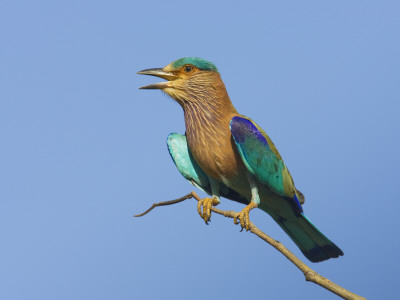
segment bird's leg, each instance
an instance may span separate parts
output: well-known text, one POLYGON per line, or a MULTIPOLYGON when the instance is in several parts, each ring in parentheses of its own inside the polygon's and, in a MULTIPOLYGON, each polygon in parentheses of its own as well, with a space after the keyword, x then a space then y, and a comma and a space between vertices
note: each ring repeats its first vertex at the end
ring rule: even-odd
POLYGON ((213 206, 217 206, 220 202, 219 197, 213 196, 212 198, 208 197, 205 198, 200 200, 197 205, 198 212, 201 218, 203 218, 206 224, 208 224, 208 221, 210 221, 211 213, 211 207, 213 206))
POLYGON ((252 201, 251 201, 249 205, 248 205, 240 212, 235 214, 234 217, 234 223, 237 224, 240 222, 242 228, 245 228, 247 232, 249 229, 249 223, 250 225, 249 214, 250 210, 257 207, 258 205, 258 204, 252 201), (238 220, 239 218, 239 222, 238 220))
POLYGON ((220 203, 219 190, 219 183, 215 180, 213 178, 209 178, 211 184, 211 188, 213 196, 211 198, 209 197, 204 198, 199 201, 197 206, 198 212, 201 218, 203 218, 206 224, 210 221, 211 213, 211 208, 212 206, 216 206, 220 203))
POLYGON ((252 209, 257 207, 260 202, 260 198, 258 193, 258 189, 256 184, 254 180, 250 174, 246 174, 251 188, 251 202, 240 212, 235 214, 234 217, 234 223, 237 224, 240 222, 242 229, 245 228, 247 232, 248 231, 250 222, 249 217, 249 213, 252 209))

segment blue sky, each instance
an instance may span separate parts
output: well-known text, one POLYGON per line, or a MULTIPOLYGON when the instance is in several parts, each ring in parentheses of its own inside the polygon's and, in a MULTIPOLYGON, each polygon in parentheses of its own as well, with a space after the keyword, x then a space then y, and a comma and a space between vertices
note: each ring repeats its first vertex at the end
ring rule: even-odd
MULTIPOLYGON (((174 60, 186 56, 199 56, 216 63, 237 111, 254 119, 271 137, 292 173, 297 187, 306 195, 305 214, 345 252, 343 257, 316 264, 309 263, 314 270, 354 292, 372 299, 387 299, 397 297, 399 237, 397 189, 400 181, 399 136, 400 5, 395 1, 310 1, 299 3, 232 1, 228 4, 214 1, 145 1, 4 1, 0 3, 0 198, 0 299, 206 299, 337 299, 334 295, 303 279, 303 275, 278 252, 249 233, 243 232, 230 220, 214 214, 210 226, 206 226, 197 213, 194 199, 171 207, 160 208, 140 219, 132 218, 133 214, 142 212, 155 202, 177 198, 194 189, 177 171, 167 151, 166 138, 170 132, 184 133, 183 113, 179 106, 160 92, 137 90, 141 85, 157 82, 155 78, 135 75, 141 69, 164 66, 174 60)), ((256 209, 250 217, 259 228, 280 241, 308 264, 298 249, 268 215, 256 209)), ((244 206, 225 199, 218 208, 238 211, 244 206)))

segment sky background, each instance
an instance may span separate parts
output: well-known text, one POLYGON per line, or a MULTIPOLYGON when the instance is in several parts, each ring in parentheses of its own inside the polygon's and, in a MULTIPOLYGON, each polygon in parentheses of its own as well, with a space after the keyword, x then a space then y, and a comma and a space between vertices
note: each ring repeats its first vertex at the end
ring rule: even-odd
MULTIPOLYGON (((171 132, 185 133, 183 114, 180 106, 158 91, 138 90, 140 86, 157 82, 158 78, 136 75, 139 70, 163 66, 181 57, 198 56, 216 63, 237 111, 256 121, 271 137, 292 173, 297 187, 306 195, 305 214, 345 252, 343 257, 316 264, 308 262, 295 245, 268 215, 259 210, 252 211, 250 217, 259 228, 285 245, 316 271, 349 290, 371 299, 392 299, 398 296, 399 241, 400 123, 400 5, 398 1, 305 1, 299 2, 265 1, 220 1, 3 1, 0 8, 0 299, 319 299, 338 299, 335 295, 312 283, 305 282, 303 275, 277 251, 250 233, 242 232, 231 220, 215 214, 207 227, 197 214, 196 201, 190 200, 174 206, 159 208, 143 218, 132 218, 155 202, 177 198, 195 189, 177 171, 166 148, 166 137, 171 132)), ((219 209, 240 211, 242 205, 223 199, 219 209)))

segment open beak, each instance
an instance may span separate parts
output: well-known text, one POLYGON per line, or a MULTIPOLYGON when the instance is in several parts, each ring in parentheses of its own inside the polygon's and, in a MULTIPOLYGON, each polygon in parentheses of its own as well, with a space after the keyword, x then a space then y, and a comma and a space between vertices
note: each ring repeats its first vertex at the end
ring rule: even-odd
POLYGON ((170 81, 168 81, 154 84, 152 84, 145 86, 139 88, 141 89, 163 89, 169 87, 171 82, 169 82, 178 78, 175 74, 164 71, 162 68, 153 68, 151 69, 146 69, 138 72, 137 74, 148 75, 159 77, 165 79, 170 81))

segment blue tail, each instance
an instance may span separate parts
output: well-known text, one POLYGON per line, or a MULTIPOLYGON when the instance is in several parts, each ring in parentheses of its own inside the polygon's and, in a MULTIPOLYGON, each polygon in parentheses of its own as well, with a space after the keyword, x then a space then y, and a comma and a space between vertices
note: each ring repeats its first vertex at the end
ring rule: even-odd
POLYGON ((297 216, 296 221, 291 221, 278 217, 274 218, 275 220, 296 244, 308 259, 313 262, 318 262, 326 260, 330 258, 336 258, 343 255, 342 250, 338 247, 316 228, 308 218, 302 213, 297 216))

